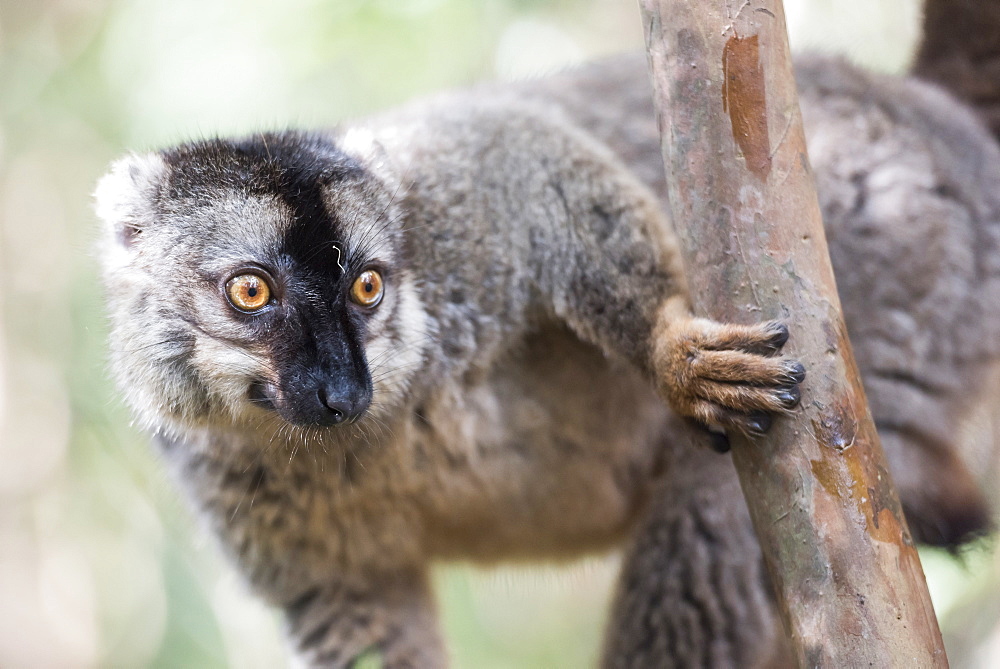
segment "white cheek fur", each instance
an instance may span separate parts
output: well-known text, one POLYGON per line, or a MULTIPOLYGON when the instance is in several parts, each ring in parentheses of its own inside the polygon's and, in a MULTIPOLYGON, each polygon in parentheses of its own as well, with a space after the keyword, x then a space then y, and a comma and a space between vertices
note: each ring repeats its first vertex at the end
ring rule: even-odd
POLYGON ((377 332, 366 345, 366 354, 373 381, 373 411, 400 403, 409 388, 414 370, 418 368, 423 356, 427 340, 432 335, 428 332, 429 320, 422 306, 414 285, 406 276, 401 276, 386 288, 387 293, 372 324, 372 329, 377 332), (395 306, 395 320, 391 334, 385 327, 395 306))
POLYGON ((206 385, 211 389, 213 401, 234 415, 244 414, 248 407, 247 391, 252 380, 260 378, 266 378, 267 366, 265 362, 252 353, 242 348, 237 348, 209 337, 200 337, 196 343, 191 363, 199 371, 201 376, 211 381, 206 385))

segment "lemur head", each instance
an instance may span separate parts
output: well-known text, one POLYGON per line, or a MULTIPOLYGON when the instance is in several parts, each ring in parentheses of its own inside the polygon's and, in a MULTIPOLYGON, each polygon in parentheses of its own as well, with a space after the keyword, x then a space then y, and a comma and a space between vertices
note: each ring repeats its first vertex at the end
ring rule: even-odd
POLYGON ((363 158, 350 156, 325 137, 283 132, 240 139, 203 141, 144 156, 128 156, 115 163, 96 188, 97 213, 106 222, 101 254, 110 310, 112 367, 130 405, 146 426, 158 429, 227 423, 253 427, 276 415, 294 425, 323 428, 352 422, 394 400, 406 387, 405 368, 417 352, 422 311, 401 259, 394 186, 374 174, 363 158))

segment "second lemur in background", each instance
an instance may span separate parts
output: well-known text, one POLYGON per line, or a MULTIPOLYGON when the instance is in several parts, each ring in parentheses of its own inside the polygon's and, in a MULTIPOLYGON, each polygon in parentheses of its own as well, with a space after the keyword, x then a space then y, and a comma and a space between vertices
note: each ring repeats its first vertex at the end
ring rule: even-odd
MULTIPOLYGON (((773 324, 737 328, 689 319, 670 229, 655 198, 664 196, 662 165, 644 59, 637 56, 612 60, 546 79, 441 96, 330 134, 283 133, 194 143, 119 162, 98 189, 98 211, 107 224, 103 260, 112 324, 112 363, 125 397, 156 441, 206 522, 260 594, 283 611, 299 658, 315 666, 346 666, 373 649, 388 667, 436 667, 447 663, 426 574, 435 560, 563 559, 620 545, 627 551, 610 619, 604 663, 612 667, 781 665, 785 650, 763 566, 731 463, 705 448, 678 415, 757 433, 796 404, 803 370, 779 354, 788 333, 773 324)), ((915 81, 870 75, 836 61, 803 60, 798 73, 807 133, 848 327, 875 417, 914 532, 922 541, 951 546, 987 526, 987 505, 960 439, 1000 357, 1000 148, 972 113, 939 90, 915 81)))

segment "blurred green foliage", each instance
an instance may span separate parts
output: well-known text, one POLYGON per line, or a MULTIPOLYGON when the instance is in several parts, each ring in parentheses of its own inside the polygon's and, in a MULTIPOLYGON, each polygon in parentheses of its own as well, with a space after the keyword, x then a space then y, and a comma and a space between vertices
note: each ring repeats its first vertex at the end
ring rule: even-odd
MULTIPOLYGON (((277 617, 253 600, 187 511, 172 483, 116 398, 104 368, 105 325, 91 248, 95 233, 88 195, 111 159, 126 150, 139 150, 197 136, 289 126, 330 124, 397 103, 424 92, 487 78, 529 76, 606 52, 642 48, 635 3, 612 0, 306 0, 225 2, 221 0, 0 0, 0 268, 5 285, 0 294, 0 667, 277 667, 285 664, 277 617)), ((442 568, 436 576, 445 628, 457 667, 578 667, 594 664, 615 564, 613 556, 569 566, 484 572, 465 567, 442 568)), ((789 15, 803 42, 876 45, 864 57, 891 70, 901 67, 914 32, 913 1, 788 2, 789 15), (893 39, 873 40, 856 33, 860 15, 893 39)))

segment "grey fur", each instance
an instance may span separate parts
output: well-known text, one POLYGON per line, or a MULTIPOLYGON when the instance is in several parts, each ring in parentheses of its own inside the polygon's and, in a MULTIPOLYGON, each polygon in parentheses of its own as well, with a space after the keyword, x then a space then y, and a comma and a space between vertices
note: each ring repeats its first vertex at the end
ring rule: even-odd
MULTIPOLYGON (((685 291, 669 227, 655 201, 665 192, 644 62, 638 56, 617 59, 545 80, 447 95, 383 115, 335 138, 365 169, 323 193, 348 249, 377 240, 369 254, 392 268, 385 300, 367 322, 366 349, 374 386, 372 410, 358 424, 327 429, 294 426, 246 401, 247 378, 271 374, 266 345, 239 335, 214 284, 204 279, 243 259, 269 258, 294 215, 281 200, 185 175, 187 190, 180 195, 167 158, 133 156, 117 164, 98 189, 98 211, 106 221, 105 278, 112 321, 112 364, 127 400, 160 447, 210 528, 264 598, 288 611, 289 631, 301 659, 314 666, 344 666, 369 649, 379 650, 388 667, 434 667, 446 663, 425 572, 433 560, 559 559, 629 545, 605 653, 606 666, 752 666, 780 662, 784 650, 752 531, 729 462, 690 444, 699 438, 665 407, 652 384, 667 398, 654 336, 685 291)), ((924 85, 870 76, 839 63, 813 60, 799 72, 807 130, 850 331, 873 408, 908 507, 929 538, 953 541, 980 523, 985 512, 953 438, 1000 350, 998 338, 1000 149, 963 108, 924 85)))

